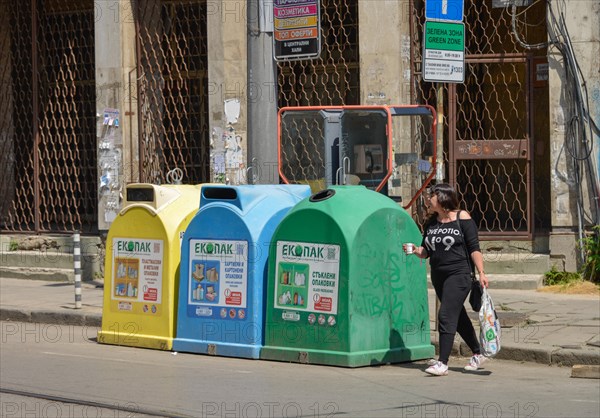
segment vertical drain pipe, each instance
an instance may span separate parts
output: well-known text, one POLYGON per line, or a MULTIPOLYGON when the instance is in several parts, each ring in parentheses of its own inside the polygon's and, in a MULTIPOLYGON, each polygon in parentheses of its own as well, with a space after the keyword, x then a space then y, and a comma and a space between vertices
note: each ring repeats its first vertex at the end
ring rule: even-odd
POLYGON ((73 249, 74 271, 74 279, 75 301, 75 309, 81 309, 82 305, 82 298, 81 275, 81 253, 80 238, 80 234, 77 230, 73 236, 73 249))

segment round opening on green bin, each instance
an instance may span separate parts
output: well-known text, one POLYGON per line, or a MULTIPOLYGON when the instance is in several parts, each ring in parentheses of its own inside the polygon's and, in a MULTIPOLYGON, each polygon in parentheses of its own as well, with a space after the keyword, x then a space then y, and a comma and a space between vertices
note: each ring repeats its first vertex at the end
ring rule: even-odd
POLYGON ((319 192, 311 196, 309 199, 312 202, 318 202, 331 198, 334 194, 335 196, 335 191, 330 189, 326 189, 324 190, 319 192))

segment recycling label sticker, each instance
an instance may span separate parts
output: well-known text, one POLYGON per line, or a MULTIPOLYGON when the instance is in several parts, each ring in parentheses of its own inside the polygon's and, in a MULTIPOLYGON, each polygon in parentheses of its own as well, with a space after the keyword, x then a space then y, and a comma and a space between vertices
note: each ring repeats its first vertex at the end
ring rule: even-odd
POLYGON ((333 244, 323 244, 283 241, 277 242, 276 262, 275 307, 288 310, 298 310, 312 312, 322 312, 337 315, 339 284, 340 246, 333 244))

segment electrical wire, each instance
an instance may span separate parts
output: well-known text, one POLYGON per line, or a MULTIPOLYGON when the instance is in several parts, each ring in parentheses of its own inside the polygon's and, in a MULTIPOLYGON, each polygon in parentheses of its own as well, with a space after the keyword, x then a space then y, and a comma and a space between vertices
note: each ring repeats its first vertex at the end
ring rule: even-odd
POLYGON ((513 9, 513 13, 515 17, 517 17, 525 13, 534 6, 542 1, 543 0, 537 0, 532 3, 523 10, 521 12, 514 14, 514 13, 516 9, 516 1, 518 0, 513 0, 512 3, 513 9))
MULTIPOLYGON (((571 159, 577 194, 576 198, 578 222, 578 232, 581 243, 585 234, 585 219, 588 215, 585 212, 583 180, 587 171, 591 197, 591 206, 595 212, 590 217, 595 225, 600 224, 600 187, 598 183, 598 177, 591 158, 594 147, 594 132, 598 133, 598 128, 590 116, 589 109, 589 101, 586 82, 576 57, 567 26, 565 16, 566 5, 563 0, 556 5, 557 14, 555 14, 552 2, 548 0, 548 31, 553 46, 562 54, 565 74, 564 89, 565 93, 566 113, 565 149, 571 159)), ((585 264, 586 256, 583 246, 579 246, 580 251, 579 256, 581 262, 585 264)))
MULTIPOLYGON (((589 100, 586 81, 577 59, 572 43, 565 17, 566 4, 563 0, 557 1, 555 14, 552 0, 547 0, 546 22, 549 38, 548 42, 529 44, 523 40, 517 30, 517 17, 522 15, 534 5, 540 1, 538 0, 519 13, 516 10, 516 3, 512 3, 510 10, 513 35, 520 46, 528 50, 550 47, 556 48, 562 56, 565 76, 563 84, 566 107, 565 116, 565 142, 563 147, 571 165, 575 181, 566 182, 578 192, 575 197, 578 222, 579 243, 585 236, 585 223, 587 218, 594 225, 600 225, 600 187, 597 170, 594 166, 592 159, 592 154, 594 147, 594 134, 600 136, 600 130, 590 115, 589 108, 589 100), (590 186, 590 204, 593 214, 587 214, 585 208, 583 185, 586 175, 590 186)), ((578 259, 585 264, 586 255, 583 246, 579 246, 580 251, 578 259)))
POLYGON ((511 22, 513 35, 520 46, 526 49, 539 49, 546 48, 550 45, 548 42, 544 42, 535 44, 528 44, 522 40, 517 30, 516 26, 517 16, 522 14, 526 12, 530 8, 538 2, 539 0, 532 4, 524 10, 517 14, 516 11, 516 5, 514 1, 511 7, 511 22))

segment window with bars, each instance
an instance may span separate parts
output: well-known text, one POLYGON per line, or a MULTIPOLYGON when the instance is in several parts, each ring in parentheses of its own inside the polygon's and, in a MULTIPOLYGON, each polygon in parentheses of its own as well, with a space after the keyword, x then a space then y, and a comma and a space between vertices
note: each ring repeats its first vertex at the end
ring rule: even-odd
POLYGON ((277 67, 278 102, 279 107, 300 106, 349 105, 359 104, 360 98, 359 54, 358 41, 358 0, 321 0, 321 22, 322 50, 319 59, 282 62, 278 62, 277 67))
POLYGON ((0 2, 0 33, 2 92, 0 99, 0 131, 3 135, 0 144, 3 163, 0 187, 3 197, 0 204, 0 229, 7 231, 32 232, 95 232, 97 215, 95 85, 94 2, 90 0, 66 0, 0 2))
MULTIPOLYGON (((465 2, 465 82, 461 84, 436 84, 424 82, 421 76, 423 27, 425 2, 414 0, 411 7, 413 12, 412 27, 413 99, 416 103, 427 104, 437 107, 438 95, 442 97, 444 179, 455 185, 465 206, 479 225, 481 235, 488 238, 501 237, 530 237, 534 228, 541 229, 548 227, 550 206, 547 187, 533 187, 532 173, 549 172, 549 154, 541 152, 533 153, 533 141, 548 141, 548 130, 534 116, 547 113, 547 102, 542 94, 533 94, 531 82, 531 64, 534 53, 524 49, 513 34, 511 8, 495 7, 492 0, 480 2, 465 2), (460 148, 467 148, 481 154, 464 156, 455 151, 460 148), (501 149, 518 146, 519 153, 515 156, 501 149), (542 99, 534 104, 536 98, 542 99)), ((518 8, 515 27, 523 37, 532 43, 544 42, 546 38, 545 15, 546 1, 539 1, 526 8, 518 8)), ((545 49, 535 53, 544 56, 545 49)))
POLYGON ((208 81, 206 1, 170 1, 153 0, 137 2, 138 24, 138 73, 139 103, 141 115, 140 130, 140 181, 159 184, 165 182, 167 171, 179 167, 183 172, 183 181, 190 184, 209 181, 210 165, 208 115, 208 81))

